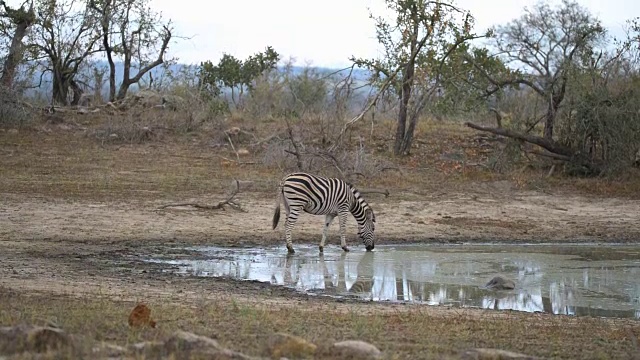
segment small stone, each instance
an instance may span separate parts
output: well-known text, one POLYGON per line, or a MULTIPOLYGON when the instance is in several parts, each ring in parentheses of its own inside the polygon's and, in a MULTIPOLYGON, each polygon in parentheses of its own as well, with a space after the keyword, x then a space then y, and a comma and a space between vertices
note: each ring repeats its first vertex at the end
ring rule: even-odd
POLYGON ((511 290, 515 288, 515 282, 511 280, 504 278, 500 276, 496 276, 490 280, 485 286, 488 288, 496 290, 511 290))
POLYGON ((317 347, 315 344, 311 343, 300 337, 283 333, 275 333, 270 336, 268 343, 269 349, 272 358, 279 359, 283 357, 292 358, 304 358, 311 357, 315 354, 317 347))
POLYGON ((346 341, 338 342, 333 345, 333 347, 336 356, 352 359, 378 359, 381 355, 381 351, 375 346, 369 343, 363 341, 355 340, 348 340, 346 341))

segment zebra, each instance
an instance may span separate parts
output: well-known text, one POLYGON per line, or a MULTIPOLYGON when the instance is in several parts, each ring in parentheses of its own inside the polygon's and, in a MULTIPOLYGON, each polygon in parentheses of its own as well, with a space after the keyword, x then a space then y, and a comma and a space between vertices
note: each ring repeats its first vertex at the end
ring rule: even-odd
POLYGON ((292 245, 291 232, 299 216, 301 210, 314 215, 325 215, 325 221, 319 251, 323 252, 329 226, 335 217, 339 216, 341 243, 342 249, 347 252, 345 229, 349 212, 353 215, 358 224, 358 236, 363 242, 367 251, 374 250, 375 215, 371 207, 362 197, 360 193, 351 183, 335 178, 327 178, 306 173, 299 172, 290 174, 283 178, 279 185, 273 219, 273 229, 277 228, 280 218, 280 203, 283 202, 287 217, 285 221, 285 236, 288 253, 295 253, 292 245))

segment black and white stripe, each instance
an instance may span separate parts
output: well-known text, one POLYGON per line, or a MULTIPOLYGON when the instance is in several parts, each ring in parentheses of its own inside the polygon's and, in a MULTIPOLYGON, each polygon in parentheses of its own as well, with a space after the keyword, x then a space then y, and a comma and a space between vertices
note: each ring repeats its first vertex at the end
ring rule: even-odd
POLYGON ((312 215, 325 215, 325 222, 319 249, 322 253, 325 243, 329 227, 335 216, 339 217, 340 226, 341 246, 343 250, 347 252, 345 229, 349 212, 353 215, 358 224, 358 236, 363 242, 367 251, 371 251, 374 247, 375 215, 368 203, 364 200, 359 192, 352 184, 336 178, 326 178, 306 173, 292 173, 284 178, 279 186, 273 220, 273 230, 277 227, 280 217, 280 203, 283 202, 287 217, 285 223, 285 236, 287 249, 291 253, 295 252, 292 245, 291 232, 302 210, 312 215))

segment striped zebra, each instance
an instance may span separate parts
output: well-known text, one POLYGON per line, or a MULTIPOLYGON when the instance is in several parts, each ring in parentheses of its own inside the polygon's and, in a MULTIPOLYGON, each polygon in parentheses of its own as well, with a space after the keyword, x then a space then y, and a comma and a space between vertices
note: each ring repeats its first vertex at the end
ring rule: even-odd
POLYGON ((293 173, 286 176, 281 182, 279 186, 273 218, 273 229, 277 228, 280 218, 280 203, 283 202, 286 213, 285 230, 286 245, 289 253, 295 253, 292 244, 291 232, 302 210, 312 215, 325 215, 325 221, 319 249, 322 253, 326 240, 329 226, 335 217, 339 216, 341 242, 341 246, 344 251, 349 251, 346 245, 345 226, 350 212, 358 223, 358 236, 363 242, 368 252, 374 249, 374 239, 375 217, 374 212, 358 191, 352 184, 336 178, 326 178, 306 173, 293 173))

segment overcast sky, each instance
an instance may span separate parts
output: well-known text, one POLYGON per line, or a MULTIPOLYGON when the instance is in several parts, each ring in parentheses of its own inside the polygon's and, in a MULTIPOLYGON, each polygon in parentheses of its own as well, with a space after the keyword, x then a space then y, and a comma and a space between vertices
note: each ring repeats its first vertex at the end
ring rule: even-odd
MULTIPOLYGON (((347 65, 350 55, 369 57, 377 55, 374 24, 369 17, 369 9, 379 14, 384 8, 384 0, 324 0, 320 1, 286 0, 211 1, 209 6, 198 11, 196 5, 203 2, 192 0, 151 0, 155 8, 161 10, 164 16, 174 19, 179 34, 193 37, 173 46, 173 52, 182 62, 191 63, 209 59, 216 63, 224 51, 242 59, 270 45, 284 57, 294 56, 300 65, 310 60, 315 66, 341 67, 347 65)), ((521 15, 524 7, 533 5, 536 0, 457 0, 458 5, 471 11, 475 17, 478 31, 496 24, 505 23, 521 15)), ((605 26, 620 34, 627 19, 640 15, 640 1, 628 0, 579 0, 579 2, 602 20, 605 26)))
MULTIPOLYGON (((170 54, 178 56, 182 63, 198 63, 205 60, 217 61, 224 52, 242 59, 270 45, 285 58, 293 55, 299 65, 308 61, 317 66, 340 67, 348 65, 348 58, 353 55, 360 57, 375 57, 377 53, 374 23, 369 17, 369 8, 378 15, 385 9, 383 0, 325 0, 319 1, 297 0, 252 0, 230 1, 215 0, 206 2, 199 0, 150 0, 153 8, 162 12, 163 16, 174 21, 176 29, 175 33, 192 38, 172 45, 170 54)), ((460 7, 470 10, 475 17, 478 33, 491 25, 505 23, 521 15, 523 7, 533 5, 536 0, 456 0, 460 7)), ((601 20, 613 33, 621 34, 626 19, 640 15, 640 0, 577 0, 601 20)), ((19 4, 21 0, 9 0, 9 4, 19 4)))

